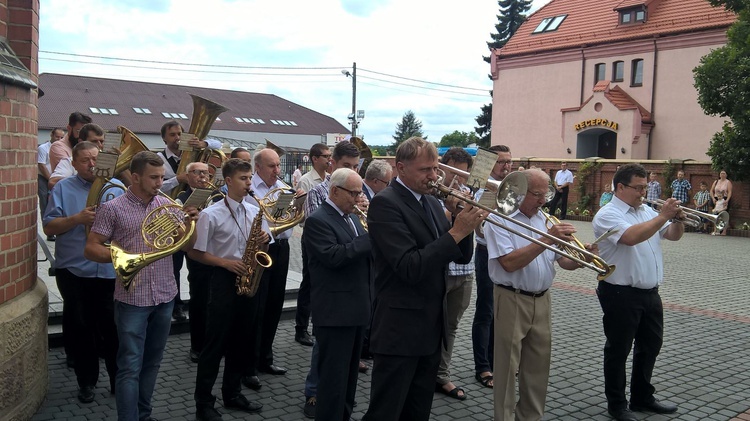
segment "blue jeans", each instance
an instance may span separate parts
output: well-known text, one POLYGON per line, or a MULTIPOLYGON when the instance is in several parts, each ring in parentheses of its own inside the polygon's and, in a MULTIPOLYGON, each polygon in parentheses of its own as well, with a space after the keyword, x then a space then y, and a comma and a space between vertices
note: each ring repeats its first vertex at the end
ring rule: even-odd
POLYGON ((317 388, 319 380, 318 366, 319 356, 319 345, 317 340, 315 340, 312 350, 310 368, 307 376, 305 382, 305 388, 304 393, 306 399, 317 396, 317 388))
POLYGON ((472 339, 475 368, 477 374, 485 372, 492 372, 493 362, 494 325, 493 310, 493 284, 489 276, 488 267, 488 251, 486 247, 478 245, 475 249, 475 257, 476 297, 475 312, 472 327, 472 339))
POLYGON ((119 339, 119 346, 117 355, 116 402, 119 421, 142 421, 150 417, 152 409, 151 402, 157 376, 171 326, 171 317, 174 304, 174 300, 154 306, 144 307, 134 306, 115 300, 115 322, 119 339))

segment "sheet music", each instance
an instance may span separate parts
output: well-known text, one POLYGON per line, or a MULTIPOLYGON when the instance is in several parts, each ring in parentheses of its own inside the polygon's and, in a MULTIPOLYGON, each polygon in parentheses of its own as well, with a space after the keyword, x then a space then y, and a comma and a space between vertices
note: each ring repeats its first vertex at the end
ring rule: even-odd
POLYGON ((488 180, 497 159, 497 153, 480 148, 479 148, 473 162, 469 177, 466 184, 472 191, 476 191, 484 187, 488 180))
POLYGON ((115 171, 119 154, 104 152, 100 152, 96 159, 96 164, 94 170, 94 175, 98 177, 111 178, 115 176, 115 171))
POLYGON ((194 189, 192 193, 188 198, 182 206, 185 207, 192 206, 198 208, 202 206, 208 199, 211 196, 212 192, 210 189, 204 189, 200 188, 198 189, 194 189))
POLYGON ((189 145, 189 141, 193 139, 195 137, 194 134, 188 133, 181 133, 180 137, 179 146, 179 150, 184 151, 192 151, 196 149, 191 146, 189 145))

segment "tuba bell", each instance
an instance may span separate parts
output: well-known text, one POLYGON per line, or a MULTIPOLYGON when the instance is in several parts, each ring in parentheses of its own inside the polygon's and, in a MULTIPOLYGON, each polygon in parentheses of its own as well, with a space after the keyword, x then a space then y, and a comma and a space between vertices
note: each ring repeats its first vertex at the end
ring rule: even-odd
MULTIPOLYGON (((209 100, 193 94, 190 94, 193 100, 193 113, 190 126, 188 131, 202 141, 207 136, 213 123, 220 114, 228 110, 228 108, 209 100)), ((219 155, 222 162, 226 161, 226 156, 220 151, 213 151, 207 148, 202 150, 184 151, 182 154, 176 175, 185 173, 187 169, 187 165, 193 162, 204 162, 208 163, 212 156, 219 155)), ((179 193, 185 189, 187 183, 181 183, 170 192, 171 198, 176 198, 179 193)))

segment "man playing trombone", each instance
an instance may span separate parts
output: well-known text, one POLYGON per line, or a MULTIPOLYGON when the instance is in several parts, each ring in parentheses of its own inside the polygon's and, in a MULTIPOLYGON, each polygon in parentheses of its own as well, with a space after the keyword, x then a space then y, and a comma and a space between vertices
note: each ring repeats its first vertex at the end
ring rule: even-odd
POLYGON ((601 242, 601 256, 608 262, 617 266, 617 270, 603 282, 598 283, 597 293, 603 312, 603 325, 606 338, 603 369, 609 414, 619 421, 633 421, 637 419, 631 411, 647 411, 665 414, 677 412, 677 405, 659 401, 654 397, 655 388, 651 382, 652 372, 662 344, 663 330, 663 309, 658 289, 663 280, 663 259, 661 247, 661 239, 676 241, 682 237, 684 230, 683 223, 669 223, 672 219, 685 217, 677 199, 671 198, 663 202, 659 213, 641 202, 647 190, 647 174, 644 168, 637 164, 622 165, 616 173, 613 181, 616 187, 614 198, 597 213, 593 221, 594 234, 598 237, 608 232, 613 233, 601 242), (626 360, 635 341, 632 368, 629 409, 626 395, 626 360))
MULTIPOLYGON (((551 346, 551 297, 549 291, 555 275, 554 263, 567 270, 574 270, 582 266, 567 257, 562 257, 522 236, 516 235, 495 224, 485 224, 484 231, 489 255, 488 270, 494 286, 495 321, 494 326, 494 421, 509 421, 514 419, 513 412, 516 420, 539 420, 543 417, 549 375, 551 346), (515 393, 516 373, 518 373, 519 399, 516 406, 515 393)), ((540 209, 545 203, 550 178, 542 170, 532 169, 523 171, 528 183, 528 190, 517 210, 509 215, 516 223, 490 215, 490 220, 514 229, 527 236, 536 238, 531 228, 548 233, 561 240, 559 242, 543 236, 537 239, 549 245, 563 244, 574 240, 575 227, 568 223, 559 223, 547 228, 547 217, 540 209)), ((586 249, 596 252, 596 246, 587 245, 586 249)))

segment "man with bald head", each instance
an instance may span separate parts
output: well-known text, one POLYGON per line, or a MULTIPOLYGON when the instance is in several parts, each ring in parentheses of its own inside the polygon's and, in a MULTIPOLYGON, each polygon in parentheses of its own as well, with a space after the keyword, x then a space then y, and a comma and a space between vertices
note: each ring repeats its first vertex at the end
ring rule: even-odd
MULTIPOLYGON (((485 224, 484 231, 489 257, 488 266, 490 277, 494 285, 494 306, 496 310, 494 328, 494 421, 510 421, 515 420, 540 420, 543 416, 549 372, 551 348, 551 294, 549 290, 555 274, 554 262, 567 271, 581 267, 578 263, 543 247, 494 224, 485 224), (515 398, 516 373, 518 373, 519 399, 517 406, 515 398)), ((576 228, 570 223, 558 223, 547 229, 545 216, 539 209, 545 204, 549 181, 549 176, 541 170, 533 169, 520 173, 527 178, 528 186, 526 195, 516 211, 509 215, 513 220, 546 232, 564 241, 571 241, 576 228)), ((489 218, 496 223, 516 230, 530 237, 537 238, 545 244, 553 245, 553 241, 519 225, 493 215, 489 218)), ((596 246, 585 245, 596 252, 596 246)))
MULTIPOLYGON (((274 241, 269 247, 268 252, 273 261, 273 266, 264 270, 260 284, 259 290, 255 298, 259 300, 258 305, 260 331, 256 338, 255 351, 251 357, 251 369, 262 372, 275 375, 283 375, 287 370, 275 365, 272 347, 283 306, 289 262, 289 240, 293 231, 289 229, 275 236, 274 241)), ((251 188, 258 199, 265 197, 271 190, 286 187, 284 183, 278 178, 281 171, 279 155, 273 149, 265 148, 256 152, 253 158, 254 172, 251 182, 251 188)), ((273 227, 273 221, 268 221, 269 225, 273 227)), ((249 196, 246 200, 253 201, 249 196)))

